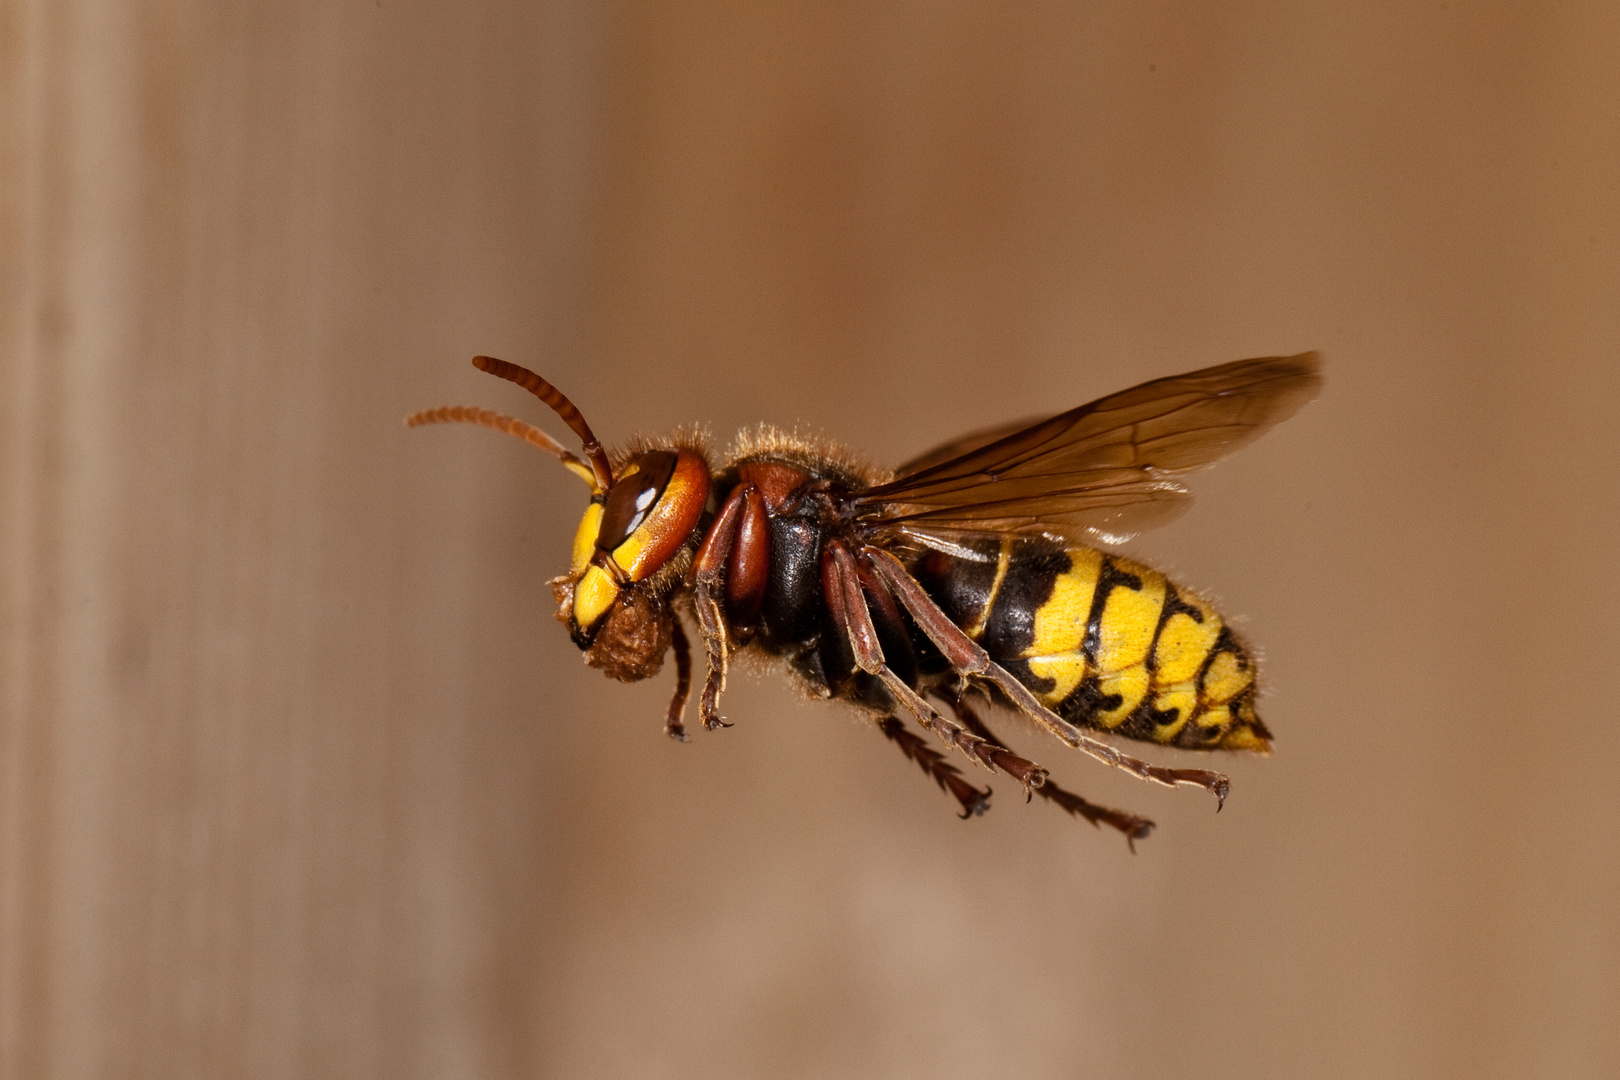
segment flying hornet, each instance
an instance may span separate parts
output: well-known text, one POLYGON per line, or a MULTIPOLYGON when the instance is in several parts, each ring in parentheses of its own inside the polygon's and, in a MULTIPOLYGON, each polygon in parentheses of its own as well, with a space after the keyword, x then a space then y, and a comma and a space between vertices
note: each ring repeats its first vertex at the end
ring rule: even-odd
POLYGON ((475 367, 529 390, 556 413, 582 442, 578 455, 535 426, 481 408, 451 406, 415 413, 406 425, 465 421, 512 434, 552 454, 590 487, 590 500, 574 538, 569 571, 552 581, 558 614, 588 664, 625 683, 653 677, 672 650, 677 676, 664 731, 683 742, 693 663, 684 618, 695 623, 707 664, 697 712, 708 730, 728 726, 718 709, 732 658, 747 651, 779 659, 810 696, 851 702, 972 817, 987 810, 992 790, 967 781, 951 752, 1094 824, 1118 829, 1132 846, 1154 828, 1147 818, 1091 802, 1051 782, 1046 768, 1009 750, 972 706, 984 700, 1018 711, 1067 745, 1146 781, 1204 788, 1224 803, 1229 778, 1213 770, 1158 767, 1125 752, 1096 734, 1185 749, 1269 752, 1272 735, 1256 714, 1256 665, 1248 648, 1207 601, 1147 566, 1101 548, 1179 515, 1191 500, 1179 478, 1252 441, 1313 398, 1321 385, 1317 353, 1239 361, 1145 383, 1043 420, 1004 425, 959 438, 889 472, 870 467, 839 446, 766 427, 742 433, 722 458, 694 434, 638 441, 609 454, 574 404, 546 380, 519 365, 479 355, 475 367), (941 741, 944 753, 906 725, 904 716, 941 741))

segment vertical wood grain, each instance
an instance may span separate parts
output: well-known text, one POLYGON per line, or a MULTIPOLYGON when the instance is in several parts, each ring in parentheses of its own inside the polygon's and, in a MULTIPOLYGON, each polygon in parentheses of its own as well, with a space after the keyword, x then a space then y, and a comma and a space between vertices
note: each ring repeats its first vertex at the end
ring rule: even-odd
POLYGON ((16 0, 0 11, 0 1077, 1232 1076, 1609 1076, 1620 1061, 1620 865, 1614 632, 1620 233, 1615 12, 1600 4, 1355 6, 617 3, 16 0), (445 403, 485 404, 558 428, 536 403, 466 365, 480 351, 535 365, 579 403, 605 441, 703 421, 721 445, 745 423, 803 424, 893 463, 953 434, 1212 362, 1313 347, 1328 354, 1324 398, 1195 485, 1196 509, 1132 549, 1220 602, 1261 650, 1275 757, 1235 761, 1227 810, 1111 775, 1008 723, 1014 742, 1073 788, 1161 822, 1139 853, 998 785, 992 813, 968 823, 861 719, 793 696, 778 673, 733 678, 725 709, 737 726, 677 747, 659 731, 670 678, 624 687, 585 669, 552 618, 550 589, 583 505, 579 483, 532 449, 472 428, 401 429, 405 412, 445 403))

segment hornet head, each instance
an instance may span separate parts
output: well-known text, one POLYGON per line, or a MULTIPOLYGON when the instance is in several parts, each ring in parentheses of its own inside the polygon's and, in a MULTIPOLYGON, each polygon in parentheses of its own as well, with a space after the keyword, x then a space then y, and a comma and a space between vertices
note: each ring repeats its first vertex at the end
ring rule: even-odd
POLYGON ((685 446, 641 450, 611 461, 577 408, 547 381, 521 366, 479 355, 472 360, 476 367, 528 389, 554 410, 582 441, 582 458, 533 426, 487 410, 454 406, 420 412, 405 419, 408 426, 442 422, 471 422, 506 432, 548 451, 590 486, 591 497, 575 535, 570 571, 551 582, 560 607, 557 614, 590 664, 623 681, 635 681, 656 674, 671 640, 675 616, 666 603, 695 550, 711 487, 708 463, 697 449, 685 446))

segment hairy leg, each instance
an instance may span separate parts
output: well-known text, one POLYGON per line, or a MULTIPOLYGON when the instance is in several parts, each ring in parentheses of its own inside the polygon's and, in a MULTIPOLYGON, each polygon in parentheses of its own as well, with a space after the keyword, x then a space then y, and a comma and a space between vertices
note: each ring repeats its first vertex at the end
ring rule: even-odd
POLYGON ((665 729, 667 735, 682 742, 689 741, 683 722, 685 707, 689 697, 691 682, 691 657, 689 641, 677 615, 673 623, 672 643, 676 667, 676 687, 667 714, 665 729))
MULTIPOLYGON (((1044 799, 1060 807, 1073 816, 1081 817, 1098 827, 1105 824, 1123 833, 1133 854, 1135 840, 1147 837, 1156 825, 1152 820, 1123 811, 1093 803, 1049 781, 1036 790, 1044 799)), ((947 698, 958 719, 969 729, 983 738, 996 742, 1001 742, 959 695, 947 698)))
POLYGON ((899 718, 891 715, 876 721, 880 731, 944 790, 954 796, 963 808, 962 818, 980 815, 988 809, 991 791, 988 787, 981 790, 968 783, 956 768, 952 765, 924 739, 907 729, 899 718))
POLYGON ((836 624, 847 633, 858 667, 880 679, 893 698, 915 716, 923 727, 976 762, 992 770, 999 767, 1028 788, 1041 786, 1047 775, 1044 768, 970 732, 940 714, 885 664, 882 650, 857 576, 853 557, 843 544, 835 540, 826 545, 823 555, 824 594, 836 624))
POLYGON ((725 687, 729 649, 725 615, 720 605, 724 569, 739 528, 747 489, 739 487, 731 493, 700 545, 686 578, 693 588, 693 606, 705 648, 706 672, 700 703, 700 715, 706 729, 713 730, 727 725, 718 712, 718 700, 725 687))
POLYGON ((1147 763, 1085 733, 1044 706, 1031 691, 998 664, 983 649, 950 620, 895 556, 880 548, 865 545, 860 551, 861 557, 873 568, 959 675, 993 682, 1023 711, 1060 738, 1094 758, 1143 779, 1172 787, 1184 783, 1200 786, 1214 794, 1222 805, 1230 786, 1227 776, 1210 770, 1165 768, 1147 763))

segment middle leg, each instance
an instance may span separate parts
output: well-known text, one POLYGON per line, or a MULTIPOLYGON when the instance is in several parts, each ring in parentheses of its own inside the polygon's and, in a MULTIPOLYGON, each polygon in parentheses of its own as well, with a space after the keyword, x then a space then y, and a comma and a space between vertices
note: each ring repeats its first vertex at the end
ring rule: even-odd
POLYGON ((920 725, 974 761, 992 770, 999 767, 1028 788, 1039 787, 1047 777, 1045 768, 971 732, 940 714, 886 664, 883 651, 867 605, 853 557, 841 542, 834 540, 825 545, 822 560, 824 594, 835 624, 845 631, 859 669, 878 678, 892 698, 915 716, 920 725))
POLYGON ((1050 710, 1023 684, 990 658, 987 652, 955 625, 893 554, 869 544, 860 548, 860 555, 899 599, 924 634, 930 639, 960 676, 992 682, 1020 709, 1058 737, 1096 759, 1143 779, 1171 787, 1186 783, 1201 787, 1218 797, 1218 811, 1230 789, 1227 776, 1211 770, 1166 768, 1148 763, 1087 734, 1050 710))

